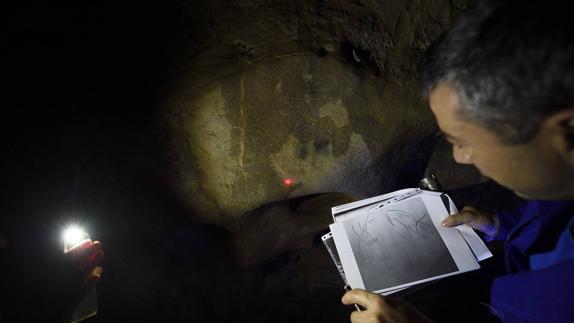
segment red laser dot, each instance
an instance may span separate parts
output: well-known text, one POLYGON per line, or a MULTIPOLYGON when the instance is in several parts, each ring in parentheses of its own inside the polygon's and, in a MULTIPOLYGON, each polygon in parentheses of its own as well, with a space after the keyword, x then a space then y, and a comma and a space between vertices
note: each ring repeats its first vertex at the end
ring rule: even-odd
POLYGON ((294 182, 293 179, 289 178, 287 178, 283 180, 283 184, 287 187, 291 186, 291 184, 292 186, 294 182))

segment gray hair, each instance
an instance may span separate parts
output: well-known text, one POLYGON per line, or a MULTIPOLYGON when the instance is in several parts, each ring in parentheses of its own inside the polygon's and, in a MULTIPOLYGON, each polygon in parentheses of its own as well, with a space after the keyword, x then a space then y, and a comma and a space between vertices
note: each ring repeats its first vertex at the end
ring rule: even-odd
POLYGON ((423 95, 427 97, 439 84, 448 84, 453 86, 460 99, 459 116, 466 120, 486 127, 496 132, 506 144, 517 144, 530 141, 537 133, 541 123, 549 114, 574 105, 574 20, 560 1, 548 0, 544 1, 536 0, 526 2, 515 0, 498 1, 486 0, 478 3, 473 9, 461 17, 451 32, 447 34, 441 42, 430 48, 422 72, 423 95))

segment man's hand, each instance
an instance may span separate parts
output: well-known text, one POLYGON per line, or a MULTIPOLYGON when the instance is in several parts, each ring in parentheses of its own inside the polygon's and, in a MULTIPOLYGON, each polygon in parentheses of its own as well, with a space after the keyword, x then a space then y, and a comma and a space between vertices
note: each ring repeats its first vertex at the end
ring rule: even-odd
POLYGON ((104 252, 99 241, 86 241, 79 246, 71 250, 67 253, 64 256, 69 264, 68 265, 69 270, 78 274, 82 278, 80 288, 80 296, 88 290, 97 282, 99 281, 103 272, 103 269, 100 264, 104 256, 104 252))
POLYGON ((354 289, 349 291, 343 296, 342 301, 345 305, 357 304, 366 309, 362 311, 356 311, 351 314, 351 323, 368 322, 407 323, 405 322, 428 323, 433 322, 419 312, 415 307, 408 303, 399 299, 389 298, 385 298, 376 294, 360 289, 354 289))
POLYGON ((494 237, 496 234, 498 225, 495 214, 485 213, 481 212, 474 208, 469 206, 465 206, 460 213, 449 216, 442 221, 442 225, 448 227, 457 226, 463 224, 465 224, 476 230, 484 233, 490 237, 494 237))
POLYGON ((48 313, 49 319, 55 322, 69 322, 73 312, 76 307, 100 278, 103 272, 103 268, 100 265, 104 255, 100 242, 96 241, 87 241, 61 255, 60 265, 57 270, 52 271, 53 275, 50 278, 49 282, 45 288, 51 300, 51 307, 48 313))

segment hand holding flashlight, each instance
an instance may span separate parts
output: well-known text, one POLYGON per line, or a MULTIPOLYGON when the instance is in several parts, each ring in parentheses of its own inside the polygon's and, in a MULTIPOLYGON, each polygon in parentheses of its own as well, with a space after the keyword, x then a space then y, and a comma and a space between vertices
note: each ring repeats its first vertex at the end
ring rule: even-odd
POLYGON ((99 280, 104 269, 99 265, 103 259, 104 253, 99 241, 92 241, 87 233, 79 227, 75 226, 70 226, 64 231, 63 236, 64 249, 65 257, 67 257, 77 271, 86 272, 86 276, 82 286, 89 287, 99 280))
POLYGON ((81 287, 89 288, 99 281, 103 272, 103 268, 100 264, 104 256, 104 252, 99 241, 85 241, 67 253, 65 257, 70 257, 69 263, 70 261, 76 270, 86 273, 81 287))
POLYGON ((81 284, 74 288, 72 295, 74 300, 72 305, 74 308, 71 318, 72 322, 79 322, 97 313, 97 300, 94 285, 100 280, 103 269, 100 265, 104 255, 101 245, 98 241, 92 241, 87 233, 79 227, 75 226, 71 226, 63 232, 64 254, 68 269, 73 273, 70 280, 81 284))

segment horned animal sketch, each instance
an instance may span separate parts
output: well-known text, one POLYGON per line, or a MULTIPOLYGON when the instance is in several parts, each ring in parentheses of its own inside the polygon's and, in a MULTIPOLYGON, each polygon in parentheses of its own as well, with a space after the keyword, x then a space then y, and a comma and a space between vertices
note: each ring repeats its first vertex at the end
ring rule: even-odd
POLYGON ((452 272, 458 269, 446 246, 440 236, 431 219, 421 198, 414 198, 395 203, 379 209, 374 209, 345 223, 345 229, 359 268, 366 290, 378 290, 405 283, 452 272))

